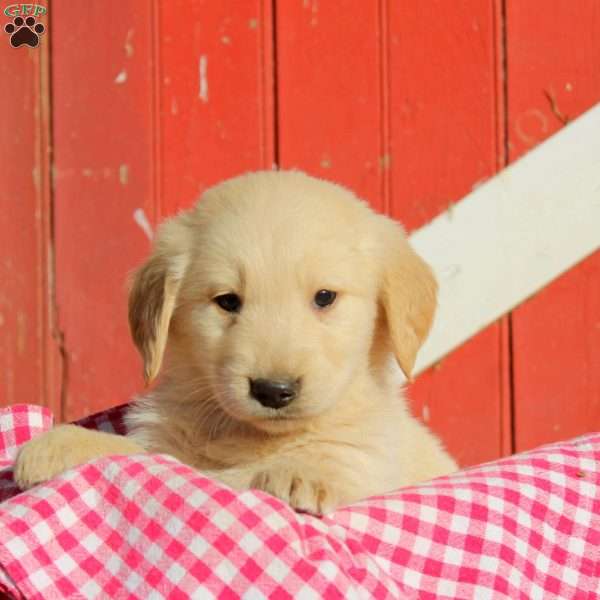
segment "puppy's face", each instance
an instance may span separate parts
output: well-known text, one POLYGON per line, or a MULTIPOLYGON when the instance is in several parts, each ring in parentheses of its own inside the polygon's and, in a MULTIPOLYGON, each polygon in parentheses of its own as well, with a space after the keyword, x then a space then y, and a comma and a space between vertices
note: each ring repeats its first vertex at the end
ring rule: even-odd
POLYGON ((156 375, 166 345, 170 376, 186 378, 203 398, 209 397, 232 417, 269 431, 289 430, 334 407, 344 396, 354 377, 370 368, 377 317, 382 313, 391 333, 394 320, 403 320, 396 336, 404 348, 396 353, 403 368, 409 370, 418 346, 430 325, 436 289, 428 269, 408 247, 400 230, 390 221, 374 213, 344 189, 297 173, 258 173, 229 181, 207 192, 196 209, 167 223, 162 229, 154 256, 139 273, 131 297, 130 315, 134 337, 145 358, 149 377, 156 375), (397 316, 390 315, 392 287, 398 288, 397 316), (412 309, 411 286, 417 288, 422 309, 412 309), (394 273, 391 263, 404 262, 394 273), (411 268, 418 281, 411 282, 411 268))
POLYGON ((242 199, 238 211, 223 210, 198 235, 189 266, 180 290, 179 306, 172 319, 173 336, 181 348, 176 361, 197 366, 210 383, 217 402, 232 416, 270 429, 291 426, 294 421, 321 413, 334 404, 356 370, 365 367, 375 319, 377 284, 369 265, 350 235, 336 234, 331 214, 317 217, 308 210, 289 214, 276 208, 270 211, 257 209, 256 198, 242 199))

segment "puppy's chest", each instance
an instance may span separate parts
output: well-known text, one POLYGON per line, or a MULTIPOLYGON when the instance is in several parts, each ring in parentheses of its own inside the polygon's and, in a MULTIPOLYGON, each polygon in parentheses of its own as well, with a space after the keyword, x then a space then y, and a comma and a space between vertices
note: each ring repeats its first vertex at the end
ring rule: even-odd
POLYGON ((214 431, 206 431, 202 428, 187 429, 184 435, 181 427, 177 435, 168 435, 171 447, 164 449, 184 462, 202 471, 209 471, 223 480, 227 472, 234 470, 240 474, 274 466, 319 471, 323 468, 330 473, 344 473, 347 479, 368 475, 370 479, 378 482, 402 479, 398 457, 398 430, 394 431, 394 435, 384 427, 375 427, 373 423, 363 423, 361 427, 332 427, 277 436, 250 432, 222 431, 216 436, 214 431))
POLYGON ((233 467, 241 467, 261 461, 280 454, 284 444, 276 440, 268 440, 246 435, 223 435, 217 438, 205 434, 200 436, 191 444, 189 439, 184 452, 189 456, 193 456, 194 466, 213 470, 227 469, 233 467))

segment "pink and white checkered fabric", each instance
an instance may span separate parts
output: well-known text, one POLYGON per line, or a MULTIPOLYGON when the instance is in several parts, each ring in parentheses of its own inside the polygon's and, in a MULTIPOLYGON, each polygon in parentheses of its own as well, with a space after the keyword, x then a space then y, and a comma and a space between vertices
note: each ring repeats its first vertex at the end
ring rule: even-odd
MULTIPOLYGON (((0 506, 0 589, 17 598, 319 598, 469 598, 484 599, 597 598, 600 592, 600 433, 556 444, 383 496, 374 497, 321 518, 296 513, 280 501, 260 491, 235 492, 166 456, 141 455, 98 460, 66 473, 58 479, 22 494, 6 484, 0 506)), ((50 424, 50 416, 41 408, 20 406, 0 412, 0 457, 3 480, 7 483, 16 445, 50 424)), ((86 426, 122 431, 120 409, 87 420, 86 426)))

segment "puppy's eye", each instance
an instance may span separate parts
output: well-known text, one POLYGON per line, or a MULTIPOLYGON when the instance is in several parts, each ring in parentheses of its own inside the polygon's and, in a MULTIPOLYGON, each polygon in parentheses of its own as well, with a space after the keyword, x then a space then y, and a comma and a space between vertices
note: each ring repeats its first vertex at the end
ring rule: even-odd
POLYGON ((228 312, 234 312, 236 313, 240 311, 242 304, 240 297, 236 294, 232 293, 227 293, 215 297, 213 300, 219 307, 228 312))
POLYGON ((314 298, 314 302, 317 307, 323 308, 330 305, 335 301, 336 297, 336 292, 328 290, 322 289, 315 294, 314 298))

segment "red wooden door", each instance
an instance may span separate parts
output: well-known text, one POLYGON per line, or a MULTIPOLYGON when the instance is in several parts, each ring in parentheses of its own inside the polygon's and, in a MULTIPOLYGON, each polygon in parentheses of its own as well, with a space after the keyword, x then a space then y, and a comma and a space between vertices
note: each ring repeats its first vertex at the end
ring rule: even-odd
MULTIPOLYGON (((0 217, 0 405, 25 400, 47 404, 64 420, 124 401, 142 387, 139 360, 128 337, 125 278, 148 251, 153 228, 160 219, 192 204, 205 187, 236 173, 261 168, 294 167, 347 184, 377 208, 402 221, 410 232, 453 206, 461 197, 600 100, 600 10, 595 0, 557 1, 550 12, 542 1, 460 0, 453 2, 270 1, 146 0, 90 0, 75 10, 67 0, 51 0, 44 21, 48 29, 39 49, 0 47, 0 69, 12 92, 0 94, 0 151, 3 162, 0 217)), ((546 441, 600 428, 599 258, 597 253, 495 324, 482 331, 420 377, 408 390, 414 412, 439 432, 462 464, 474 463, 546 441)))

